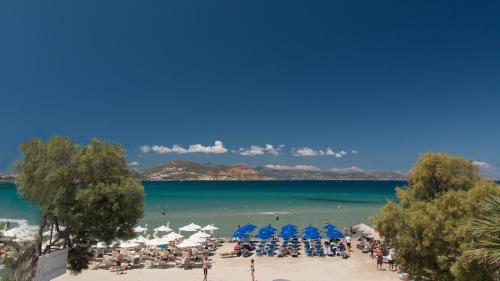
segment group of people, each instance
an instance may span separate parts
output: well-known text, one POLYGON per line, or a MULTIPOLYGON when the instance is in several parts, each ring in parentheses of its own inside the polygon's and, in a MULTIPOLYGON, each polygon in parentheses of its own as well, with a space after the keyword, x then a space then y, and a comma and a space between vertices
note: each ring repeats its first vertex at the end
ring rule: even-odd
POLYGON ((388 245, 379 241, 374 241, 376 240, 369 241, 365 238, 362 238, 362 242, 360 243, 362 246, 362 251, 366 253, 370 252, 370 257, 376 261, 377 270, 383 270, 383 264, 387 262, 389 266, 389 270, 396 270, 395 257, 395 249, 390 245, 388 245))

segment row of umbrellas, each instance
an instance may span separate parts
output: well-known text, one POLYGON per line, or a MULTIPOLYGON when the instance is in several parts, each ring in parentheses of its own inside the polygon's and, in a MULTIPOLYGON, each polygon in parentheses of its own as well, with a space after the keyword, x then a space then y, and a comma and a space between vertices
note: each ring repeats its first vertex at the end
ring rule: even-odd
MULTIPOLYGON (((204 227, 202 227, 194 223, 190 224, 179 228, 179 232, 185 231, 188 232, 193 232, 201 230, 202 231, 209 231, 214 232, 212 231, 220 229, 212 224, 210 224, 204 227)), ((168 225, 162 225, 154 229, 154 231, 163 232, 170 232, 174 230, 169 227, 169 223, 166 224, 168 225)), ((148 231, 147 224, 145 227, 139 226, 138 226, 134 228, 134 232, 138 233, 142 233, 143 232, 148 231)))
MULTIPOLYGON (((160 246, 169 244, 171 242, 184 238, 184 236, 175 232, 171 232, 161 237, 157 237, 152 239, 148 239, 141 235, 133 239, 126 241, 121 241, 117 246, 118 248, 122 248, 124 249, 137 247, 143 244, 147 246, 160 246)), ((211 235, 201 231, 199 231, 188 238, 182 241, 177 247, 182 248, 187 248, 199 246, 200 244, 205 242, 211 235)), ((105 248, 108 246, 101 242, 96 245, 97 248, 105 248)))
MULTIPOLYGON (((257 227, 251 224, 246 225, 242 226, 233 233, 233 238, 250 238, 250 233, 254 231, 257 227)), ((279 235, 282 238, 286 239, 294 237, 297 237, 297 226, 292 224, 287 225, 283 226, 279 235)), ((256 238, 265 240, 274 237, 272 236, 276 233, 276 229, 270 225, 260 228, 258 234, 255 235, 256 238)), ((325 236, 329 238, 344 238, 344 234, 336 229, 336 226, 332 224, 327 224, 322 227, 325 231, 325 236)), ((320 234, 319 229, 311 225, 310 225, 304 229, 302 237, 306 239, 321 239, 322 237, 320 234)))

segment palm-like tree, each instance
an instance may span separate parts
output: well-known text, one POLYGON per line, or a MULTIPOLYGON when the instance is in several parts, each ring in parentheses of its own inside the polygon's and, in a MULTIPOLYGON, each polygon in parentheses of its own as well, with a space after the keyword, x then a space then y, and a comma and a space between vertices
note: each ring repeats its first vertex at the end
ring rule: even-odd
POLYGON ((469 262, 474 262, 485 266, 497 272, 500 270, 500 198, 495 196, 491 196, 482 201, 479 207, 479 211, 473 218, 471 223, 473 238, 474 236, 473 242, 469 244, 467 249, 465 252, 465 259, 469 262))

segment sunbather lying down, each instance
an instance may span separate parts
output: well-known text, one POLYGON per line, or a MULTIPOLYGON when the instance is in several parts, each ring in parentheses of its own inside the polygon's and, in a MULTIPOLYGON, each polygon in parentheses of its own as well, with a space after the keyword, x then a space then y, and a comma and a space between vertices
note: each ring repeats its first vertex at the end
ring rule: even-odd
POLYGON ((219 254, 223 257, 228 256, 235 256, 239 253, 238 252, 233 250, 233 251, 221 253, 219 254))

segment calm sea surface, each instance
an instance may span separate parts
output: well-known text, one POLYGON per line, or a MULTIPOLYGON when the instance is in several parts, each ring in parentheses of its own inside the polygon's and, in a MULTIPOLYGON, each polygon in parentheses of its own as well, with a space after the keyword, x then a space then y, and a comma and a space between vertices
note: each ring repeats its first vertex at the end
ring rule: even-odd
MULTIPOLYGON (((368 222, 368 217, 379 214, 379 210, 388 199, 395 199, 394 187, 406 185, 404 181, 176 181, 163 181, 159 182, 142 182, 145 189, 145 204, 144 217, 140 223, 155 227, 170 221, 170 227, 175 229, 192 222, 202 225, 213 223, 222 229, 216 234, 229 236, 236 227, 238 223, 242 225, 249 222, 260 226, 271 223, 275 226, 291 223, 301 226, 305 226, 311 223, 320 226, 326 218, 339 227, 343 227, 362 222, 368 222), (166 209, 166 214, 162 215, 162 208, 166 209), (279 222, 275 219, 279 215, 279 222)), ((26 219, 31 223, 37 223, 39 214, 36 206, 22 199, 17 193, 13 183, 0 183, 0 218, 26 219)))

